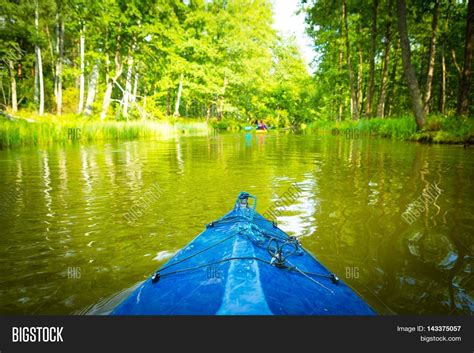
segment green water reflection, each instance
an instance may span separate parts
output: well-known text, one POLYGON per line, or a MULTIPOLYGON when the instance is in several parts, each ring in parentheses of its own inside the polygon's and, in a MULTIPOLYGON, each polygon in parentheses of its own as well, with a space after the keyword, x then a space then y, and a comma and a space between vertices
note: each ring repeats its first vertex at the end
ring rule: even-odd
POLYGON ((121 142, 102 145, 78 145, 45 149, 0 150, 0 194, 2 205, 0 216, 0 313, 61 314, 84 312, 108 302, 110 297, 141 281, 200 232, 205 224, 217 218, 230 209, 237 193, 245 189, 258 197, 258 209, 262 212, 275 204, 279 197, 295 182, 303 189, 302 194, 287 207, 281 205, 277 221, 284 230, 301 237, 304 246, 357 291, 380 313, 433 313, 472 314, 474 310, 473 250, 474 218, 473 209, 474 151, 456 146, 429 146, 375 139, 348 140, 341 136, 304 135, 271 133, 259 135, 241 133, 177 138, 173 140, 121 142), (434 202, 427 202, 419 217, 411 225, 403 221, 401 214, 434 182, 442 191, 434 202), (142 209, 142 214, 130 225, 123 215, 155 184, 162 191, 157 199, 142 209))

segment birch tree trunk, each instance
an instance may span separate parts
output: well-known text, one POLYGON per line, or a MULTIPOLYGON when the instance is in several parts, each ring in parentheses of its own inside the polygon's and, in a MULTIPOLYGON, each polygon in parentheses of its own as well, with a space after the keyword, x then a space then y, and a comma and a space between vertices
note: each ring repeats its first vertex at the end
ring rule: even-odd
MULTIPOLYGON (((41 51, 41 48, 37 45, 35 46, 36 52, 36 61, 38 85, 39 97, 39 105, 38 114, 43 116, 44 112, 44 94, 43 71, 41 51)), ((38 0, 35 0, 35 25, 37 36, 39 32, 39 13, 38 0)))
POLYGON ((175 110, 173 116, 177 117, 178 115, 179 117, 179 111, 181 96, 182 92, 183 78, 183 74, 181 74, 179 84, 177 96, 175 107, 175 110))
POLYGON ((406 15, 406 9, 405 0, 397 0, 398 26, 400 37, 400 43, 402 51, 402 59, 404 70, 405 78, 407 82, 412 102, 412 108, 414 113, 417 126, 420 130, 424 125, 425 118, 421 96, 415 70, 411 63, 410 45, 408 39, 406 15))
POLYGON ((12 112, 15 113, 17 112, 17 91, 16 86, 15 69, 13 60, 8 60, 9 71, 10 75, 11 87, 11 100, 12 112))
POLYGON ((434 5, 433 14, 431 35, 429 51, 429 59, 426 84, 424 100, 424 114, 427 115, 430 109, 429 106, 431 100, 432 94, 432 87, 434 72, 436 53, 436 40, 438 20, 439 6, 439 0, 436 0, 434 5))
POLYGON ((36 47, 35 48, 35 58, 34 77, 34 99, 35 107, 37 107, 38 109, 39 103, 39 89, 38 70, 38 62, 37 58, 36 47))
POLYGON ((372 9, 373 13, 372 14, 372 30, 370 47, 369 75, 367 91, 366 103, 365 114, 368 118, 372 116, 372 106, 374 91, 375 66, 376 45, 377 31, 377 16, 378 0, 373 0, 372 9))
POLYGON ((466 24, 466 37, 464 57, 464 67, 461 74, 461 78, 459 88, 458 105, 457 110, 457 114, 463 116, 468 115, 469 109, 469 98, 471 82, 471 72, 473 56, 474 34, 474 0, 469 0, 468 6, 468 10, 466 24))
POLYGON ((57 44, 58 56, 56 68, 55 86, 56 96, 57 115, 62 115, 62 71, 64 51, 64 21, 62 17, 59 18, 57 37, 57 44))
POLYGON ((131 83, 133 67, 133 63, 134 61, 133 56, 129 55, 128 60, 128 67, 126 79, 125 91, 124 91, 122 100, 123 104, 123 114, 127 119, 128 121, 128 109, 132 86, 131 88, 131 83))
POLYGON ((85 110, 84 111, 85 115, 91 115, 92 111, 92 106, 94 102, 96 92, 97 82, 98 82, 99 64, 97 60, 93 67, 91 76, 88 87, 88 92, 86 101, 85 110))
POLYGON ((3 103, 6 107, 8 104, 6 98, 4 89, 3 85, 3 81, 4 80, 0 79, 0 89, 2 93, 3 101, 3 103))
MULTIPOLYGON (((54 88, 54 95, 57 108, 57 112, 58 110, 58 76, 59 54, 59 50, 60 42, 59 44, 60 32, 60 21, 59 10, 56 15, 56 32, 55 30, 56 37, 55 46, 53 51, 52 41, 50 40, 49 39, 50 44, 51 58, 55 58, 54 63, 53 71, 54 85, 53 90, 54 88)), ((49 31, 47 28, 48 38, 49 36, 49 31)))
POLYGON ((387 87, 388 83, 388 75, 390 59, 390 51, 392 35, 392 22, 391 20, 393 4, 393 0, 389 0, 388 5, 388 14, 389 20, 387 21, 385 37, 385 43, 383 61, 382 73, 382 77, 380 89, 380 94, 378 103, 377 108, 377 117, 384 117, 387 87))
POLYGON ((357 94, 354 83, 354 74, 351 62, 350 47, 349 37, 348 32, 348 24, 347 13, 346 2, 347 1, 343 0, 342 4, 342 8, 343 20, 345 36, 346 58, 348 68, 349 76, 349 82, 351 94, 351 114, 353 120, 359 120, 358 101, 357 94))
POLYGON ((80 31, 80 79, 79 96, 79 100, 77 113, 80 114, 82 113, 84 104, 84 86, 85 82, 84 75, 84 48, 85 44, 84 31, 84 25, 82 25, 82 27, 80 31))

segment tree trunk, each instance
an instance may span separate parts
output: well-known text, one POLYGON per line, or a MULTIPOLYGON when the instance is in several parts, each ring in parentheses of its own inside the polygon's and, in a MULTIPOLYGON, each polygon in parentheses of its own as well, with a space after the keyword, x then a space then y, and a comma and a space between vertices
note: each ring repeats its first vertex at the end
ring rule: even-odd
POLYGON ((131 85, 132 74, 133 68, 133 64, 134 60, 133 56, 129 55, 128 60, 128 68, 127 72, 125 90, 123 94, 123 114, 127 119, 128 121, 128 109, 130 98, 132 86, 131 85))
POLYGON ((62 71, 64 52, 64 20, 60 15, 59 22, 57 26, 57 45, 58 57, 56 66, 55 83, 56 101, 57 111, 57 115, 62 115, 62 71))
POLYGON ((454 48, 451 49, 452 59, 453 63, 456 69, 458 74, 459 80, 461 80, 462 72, 462 70, 457 61, 456 56, 456 52, 454 48))
POLYGON ((83 24, 80 33, 80 79, 79 96, 79 100, 78 109, 77 113, 80 114, 82 113, 84 104, 84 86, 85 82, 84 75, 84 48, 85 44, 84 31, 84 26, 83 24))
MULTIPOLYGON (((115 75, 112 77, 109 76, 107 83, 106 90, 104 96, 101 115, 101 120, 104 120, 107 114, 110 103, 113 85, 118 78, 119 78, 122 73, 123 68, 122 65, 120 53, 120 49, 121 48, 117 47, 115 55, 115 75)), ((117 38, 117 46, 119 40, 117 38)))
POLYGON ((411 62, 410 45, 408 39, 406 15, 406 11, 405 0, 397 0, 398 26, 400 38, 400 43, 402 51, 402 59, 405 77, 407 82, 412 102, 412 108, 414 113, 417 126, 420 130, 423 127, 425 118, 421 96, 415 70, 411 62))
POLYGON ((171 114, 171 89, 169 88, 167 89, 166 106, 166 116, 170 116, 171 114))
MULTIPOLYGON (((343 117, 343 112, 344 102, 343 95, 342 93, 343 89, 342 85, 338 79, 338 86, 337 91, 339 102, 338 115, 337 119, 338 121, 342 121, 343 117)), ((343 51, 341 50, 339 51, 338 60, 338 73, 340 76, 342 71, 343 55, 343 51)))
POLYGON ((392 35, 392 20, 391 20, 393 4, 393 0, 388 0, 388 19, 386 27, 385 40, 384 53, 383 58, 382 77, 380 89, 380 94, 378 103, 377 108, 377 117, 384 117, 385 110, 386 94, 388 82, 388 75, 390 59, 390 51, 392 35))
POLYGON ((398 59, 399 43, 398 39, 394 44, 393 54, 392 65, 389 76, 387 91, 385 108, 384 109, 384 118, 385 116, 389 117, 392 116, 392 111, 395 94, 396 82, 398 67, 398 59))
MULTIPOLYGON (((37 78, 38 81, 39 103, 38 115, 44 115, 44 92, 43 73, 43 69, 41 52, 41 48, 37 45, 35 46, 36 56, 37 78)), ((35 0, 35 25, 37 36, 39 32, 39 15, 38 0, 35 0)))
POLYGON ((173 116, 177 117, 178 115, 179 117, 179 111, 181 96, 182 92, 183 78, 183 74, 181 74, 179 84, 177 96, 175 107, 175 110, 173 116))
POLYGON ((220 97, 218 109, 218 113, 217 117, 219 121, 222 117, 223 116, 224 100, 226 88, 228 82, 226 77, 224 77, 222 92, 221 96, 220 97))
POLYGON ((2 92, 3 102, 4 106, 7 106, 8 104, 6 98, 4 89, 3 85, 3 81, 0 77, 0 88, 2 92))
POLYGON ((469 0, 467 17, 466 24, 466 36, 464 58, 464 67, 462 71, 459 89, 458 103, 457 110, 457 114, 463 116, 467 116, 469 112, 469 98, 471 82, 471 71, 473 56, 474 25, 474 0, 469 0))
POLYGON ((439 6, 439 0, 436 0, 434 5, 432 23, 431 35, 429 51, 429 59, 426 84, 424 100, 424 114, 427 115, 430 109, 429 106, 431 100, 432 94, 432 87, 434 71, 436 54, 436 39, 438 22, 439 6))
POLYGON ((111 96, 113 85, 113 80, 109 80, 107 83, 106 90, 105 90, 103 102, 101 116, 100 115, 101 120, 104 120, 107 114, 110 103, 111 96))
POLYGON ((11 100, 12 112, 15 113, 17 112, 17 91, 16 86, 15 69, 13 60, 8 60, 9 69, 11 85, 11 100))
POLYGON ((42 57, 41 53, 41 49, 37 45, 37 53, 38 71, 39 91, 39 115, 43 115, 44 113, 44 91, 43 72, 42 57))
POLYGON ((56 15, 56 42, 55 47, 53 50, 53 45, 51 37, 48 26, 45 27, 45 31, 47 36, 50 52, 51 60, 54 64, 55 65, 51 65, 51 69, 53 78, 53 91, 55 99, 56 101, 57 93, 57 66, 58 60, 57 56, 59 51, 58 46, 59 48, 59 40, 58 42, 59 34, 59 12, 57 12, 56 15))
POLYGON ((99 68, 99 64, 97 60, 93 67, 91 76, 88 87, 88 91, 86 103, 84 113, 87 115, 91 115, 92 111, 92 107, 95 97, 96 90, 98 79, 99 68))
MULTIPOLYGON (((49 40, 50 44, 51 57, 52 57, 55 64, 54 65, 53 69, 54 87, 53 86, 57 110, 58 112, 58 77, 59 53, 60 48, 59 50, 60 45, 59 41, 60 35, 60 19, 59 10, 56 15, 56 41, 54 50, 53 52, 52 42, 53 41, 49 40)), ((48 34, 48 38, 50 37, 48 27, 46 27, 46 30, 48 34)))
POLYGON ((362 50, 359 46, 358 53, 358 60, 359 58, 358 67, 357 88, 357 106, 359 114, 362 114, 363 93, 363 55, 362 50))
POLYGON ((38 70, 38 62, 37 58, 36 45, 35 47, 35 57, 34 76, 34 99, 35 107, 38 107, 39 105, 39 89, 38 70))
POLYGON ((349 78, 349 82, 351 94, 351 114, 353 120, 359 120, 359 113, 357 105, 358 105, 357 93, 355 88, 354 79, 354 74, 351 62, 350 47, 349 37, 348 32, 348 24, 347 13, 346 2, 347 1, 343 0, 342 5, 342 11, 345 36, 346 58, 348 68, 349 78))
POLYGON ((446 96, 446 72, 445 51, 445 42, 444 42, 441 49, 441 64, 442 74, 441 78, 439 95, 438 104, 438 109, 441 114, 445 114, 446 96))
POLYGON ((378 0, 373 0, 372 7, 372 30, 370 47, 369 70, 369 77, 368 82, 366 102, 365 114, 368 118, 372 116, 372 107, 374 91, 375 64, 376 47, 377 27, 377 16, 378 0))
POLYGON ((208 103, 207 107, 206 116, 206 122, 208 122, 210 118, 211 114, 211 111, 212 103, 208 103))

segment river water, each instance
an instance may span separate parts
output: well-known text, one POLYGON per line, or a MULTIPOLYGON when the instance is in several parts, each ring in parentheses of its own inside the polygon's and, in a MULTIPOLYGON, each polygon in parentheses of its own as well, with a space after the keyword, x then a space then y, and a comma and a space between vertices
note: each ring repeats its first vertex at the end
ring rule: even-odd
POLYGON ((245 133, 181 136, 164 141, 132 141, 101 144, 74 144, 44 148, 26 148, 0 151, 0 269, 0 314, 49 314, 102 313, 203 230, 204 225, 230 211, 237 193, 244 190, 258 196, 258 211, 273 210, 280 227, 292 235, 299 236, 304 246, 382 314, 472 314, 474 310, 473 252, 474 248, 474 150, 455 146, 424 145, 380 139, 348 139, 343 136, 270 132, 266 134, 245 133), (301 191, 298 197, 276 204, 285 192, 296 184, 301 191), (414 212, 404 220, 402 216, 410 208, 414 212), (432 197, 425 197, 427 189, 432 197))

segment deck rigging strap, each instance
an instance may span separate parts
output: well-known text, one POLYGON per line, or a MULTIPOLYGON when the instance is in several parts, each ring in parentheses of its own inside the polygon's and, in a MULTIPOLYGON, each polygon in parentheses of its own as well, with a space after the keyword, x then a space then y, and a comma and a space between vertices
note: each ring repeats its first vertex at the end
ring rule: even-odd
POLYGON ((161 278, 176 274, 187 272, 234 260, 255 260, 281 269, 285 269, 289 271, 294 271, 299 273, 312 282, 333 293, 333 291, 311 277, 312 276, 316 276, 329 279, 337 285, 338 279, 334 274, 328 275, 302 271, 301 269, 291 263, 287 258, 295 254, 299 248, 299 242, 296 238, 291 237, 280 245, 277 238, 270 238, 267 246, 267 250, 272 259, 270 261, 256 257, 231 257, 206 263, 192 267, 187 268, 165 273, 162 272, 171 267, 188 260, 244 232, 244 234, 248 236, 247 232, 243 231, 250 231, 252 234, 252 229, 247 227, 243 228, 239 226, 239 230, 230 236, 223 239, 195 253, 165 267, 157 271, 152 277, 152 282, 154 283, 158 282, 161 278), (283 253, 283 247, 293 245, 293 251, 285 255, 283 253), (290 266, 285 265, 286 261, 290 266))
POLYGON ((191 255, 162 268, 158 271, 162 271, 192 258, 216 246, 234 237, 241 232, 240 231, 236 232, 230 236, 223 239, 199 251, 191 255))
POLYGON ((162 274, 159 274, 159 278, 165 277, 171 275, 185 272, 199 269, 201 268, 210 266, 233 260, 254 260, 262 262, 270 265, 270 262, 266 260, 258 258, 259 257, 252 257, 248 256, 250 257, 232 257, 219 260, 216 261, 203 264, 193 267, 166 273, 162 274))
MULTIPOLYGON (((318 285, 327 290, 332 294, 334 294, 334 291, 327 287, 322 284, 311 277, 306 273, 298 268, 299 267, 294 266, 291 262, 287 260, 288 262, 292 267, 292 268, 301 274, 306 278, 318 285)), ((328 277, 330 277, 329 275, 328 277)))
MULTIPOLYGON (((151 279, 153 284, 158 282, 160 278, 176 274, 203 268, 229 261, 238 260, 254 260, 282 269, 298 272, 311 281, 334 294, 332 290, 315 280, 310 276, 316 276, 330 279, 335 285, 340 280, 333 274, 327 275, 303 271, 289 261, 287 257, 302 253, 299 241, 296 237, 290 237, 286 238, 256 224, 254 218, 256 206, 256 198, 248 193, 244 192, 238 195, 234 209, 240 212, 236 216, 225 216, 205 226, 211 228, 218 224, 233 222, 241 217, 245 226, 239 224, 237 228, 238 230, 231 235, 195 253, 162 268, 155 272, 151 279), (192 267, 165 273, 163 271, 186 261, 217 246, 241 233, 246 236, 253 242, 260 246, 266 242, 260 238, 266 238, 268 242, 266 248, 271 259, 270 261, 256 257, 232 257, 206 263, 192 267), (253 199, 253 204, 249 208, 248 199, 253 199), (292 249, 285 254, 283 250, 289 247, 292 249)), ((273 222, 272 223, 274 228, 279 230, 273 222)), ((263 220, 271 222, 265 219, 263 220)))

